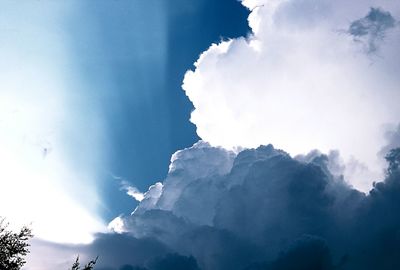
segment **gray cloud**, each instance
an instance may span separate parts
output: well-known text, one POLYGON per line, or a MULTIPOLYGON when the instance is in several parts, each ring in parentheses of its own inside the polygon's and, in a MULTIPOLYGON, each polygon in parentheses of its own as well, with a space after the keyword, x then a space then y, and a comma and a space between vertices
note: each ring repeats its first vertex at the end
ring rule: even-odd
POLYGON ((396 127, 390 128, 385 134, 386 142, 387 140, 387 145, 382 148, 379 154, 382 156, 384 156, 388 154, 391 149, 398 148, 400 147, 400 124, 396 127))
POLYGON ((366 16, 351 23, 349 28, 348 33, 353 36, 356 41, 363 43, 368 53, 372 53, 377 51, 379 47, 379 43, 383 40, 388 30, 396 26, 396 20, 392 16, 390 12, 383 10, 379 8, 371 8, 369 12, 366 16))
POLYGON ((282 252, 277 259, 271 262, 255 263, 245 269, 247 270, 309 270, 307 269, 323 270, 334 269, 331 256, 330 251, 324 240, 320 238, 311 236, 303 236, 303 237, 295 241, 288 250, 282 252))
POLYGON ((169 173, 157 199, 152 195, 153 204, 144 204, 140 210, 123 219, 125 234, 102 235, 84 252, 101 255, 103 266, 122 267, 144 267, 151 270, 153 262, 175 254, 171 261, 190 262, 192 269, 227 269, 231 270, 256 269, 281 270, 298 269, 394 269, 400 267, 398 259, 400 255, 400 172, 398 167, 391 167, 385 180, 374 184, 368 195, 350 187, 341 177, 330 172, 338 158, 337 153, 325 155, 316 151, 306 156, 293 158, 282 150, 277 150, 271 145, 241 151, 237 154, 199 142, 192 147, 181 151, 173 158, 169 173))
POLYGON ((390 152, 389 165, 384 181, 375 183, 368 194, 357 191, 347 184, 341 176, 330 172, 339 158, 336 152, 326 155, 314 151, 308 155, 292 158, 289 154, 270 145, 246 150, 236 153, 200 142, 190 148, 179 151, 173 158, 167 178, 157 189, 157 196, 152 192, 146 193, 152 203, 146 203, 146 197, 139 206, 140 211, 134 211, 131 216, 121 218, 124 234, 99 234, 91 245, 73 246, 68 249, 84 255, 84 259, 99 256, 98 270, 159 270, 163 269, 244 270, 290 270, 373 269, 392 270, 400 267, 400 170, 400 150, 390 152))

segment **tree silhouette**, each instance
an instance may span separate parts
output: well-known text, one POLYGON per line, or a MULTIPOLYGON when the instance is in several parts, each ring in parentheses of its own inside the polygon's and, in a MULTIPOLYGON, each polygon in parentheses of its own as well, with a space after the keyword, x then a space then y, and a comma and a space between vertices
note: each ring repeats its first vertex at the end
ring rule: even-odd
POLYGON ((33 236, 30 228, 25 226, 18 232, 14 232, 8 229, 8 225, 4 218, 0 218, 0 270, 19 270, 26 262, 25 257, 29 252, 28 247, 30 246, 28 240, 33 236))
POLYGON ((69 270, 90 270, 94 269, 94 265, 96 264, 98 257, 97 257, 93 260, 92 260, 81 269, 80 267, 79 256, 77 256, 76 260, 72 266, 73 267, 69 270))

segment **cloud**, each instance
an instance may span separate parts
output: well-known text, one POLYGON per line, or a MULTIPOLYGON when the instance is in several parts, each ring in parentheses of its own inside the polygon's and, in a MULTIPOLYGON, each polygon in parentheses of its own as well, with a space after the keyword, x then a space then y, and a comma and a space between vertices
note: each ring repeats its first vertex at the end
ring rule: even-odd
POLYGON ((159 182, 155 184, 150 186, 148 191, 144 193, 143 199, 139 205, 135 208, 134 212, 142 212, 146 210, 147 209, 151 209, 157 201, 161 195, 163 184, 159 182))
POLYGON ((154 261, 150 263, 150 269, 153 270, 200 270, 198 267, 196 260, 192 257, 188 257, 182 256, 178 254, 168 254, 164 257, 155 259, 154 261))
POLYGON ((118 233, 123 233, 124 231, 124 229, 122 215, 115 218, 110 222, 109 222, 108 226, 107 226, 110 231, 118 233))
POLYGON ((324 240, 317 237, 309 236, 304 236, 294 242, 288 250, 282 252, 277 259, 271 262, 257 263, 246 268, 246 270, 305 270, 309 269, 322 270, 327 270, 334 269, 330 252, 324 240))
MULTIPOLYGON (((142 200, 131 216, 118 218, 120 233, 98 234, 93 244, 64 247, 57 246, 62 250, 81 254, 84 261, 99 255, 99 269, 115 270, 120 269, 167 269, 184 266, 190 269, 215 269, 228 270, 272 269, 276 270, 301 269, 398 269, 399 265, 400 191, 399 150, 393 150, 388 158, 388 169, 384 181, 375 183, 368 194, 360 192, 350 186, 341 175, 329 172, 340 159, 334 152, 327 156, 315 150, 307 156, 292 158, 289 154, 270 145, 234 152, 200 142, 191 147, 177 152, 171 160, 170 170, 163 184, 151 186, 150 190, 157 189, 157 196, 149 196, 151 203, 142 200)), ((51 253, 57 251, 53 244, 51 253)), ((34 246, 32 257, 36 255, 34 246)))
POLYGON ((400 123, 397 127, 393 126, 388 128, 385 134, 385 138, 387 143, 381 150, 379 154, 382 156, 386 156, 389 152, 392 149, 400 147, 400 123))
POLYGON ((371 8, 368 14, 364 17, 360 19, 353 21, 350 25, 348 32, 351 35, 358 41, 363 42, 365 46, 368 53, 372 53, 378 51, 378 43, 384 39, 386 33, 389 29, 394 28, 397 22, 396 21, 389 12, 384 11, 379 8, 371 8))
POLYGON ((139 202, 143 200, 145 198, 145 194, 141 192, 135 187, 130 184, 126 181, 122 181, 121 184, 121 188, 126 191, 127 195, 131 196, 133 198, 137 201, 139 202))
MULTIPOLYGON (((181 186, 180 195, 173 206, 166 209, 162 202, 169 193, 163 193, 155 207, 141 214, 135 214, 125 219, 126 230, 137 237, 152 236, 180 253, 194 256, 202 269, 242 269, 254 263, 264 261, 270 268, 264 269, 288 269, 290 262, 302 259, 297 265, 302 264, 306 267, 321 263, 321 269, 329 269, 335 265, 343 264, 350 269, 392 269, 388 266, 396 265, 397 244, 396 235, 400 217, 397 211, 400 179, 398 172, 390 174, 385 181, 377 183, 368 196, 353 189, 340 178, 329 173, 329 157, 321 154, 308 161, 299 161, 291 158, 288 154, 269 145, 253 149, 245 150, 236 155, 229 172, 222 172, 204 177, 180 178, 181 183, 190 183, 186 186, 181 186), (373 256, 380 249, 384 250, 373 256), (189 209, 181 209, 185 205, 189 209)), ((186 165, 183 161, 194 152, 198 151, 195 146, 182 152, 181 168, 193 169, 192 163, 202 164, 202 158, 191 160, 186 165)), ((201 166, 197 166, 198 172, 206 170, 201 166)), ((210 148, 216 151, 227 151, 220 148, 210 148)), ((168 189, 168 184, 166 180, 163 188, 168 189)), ((177 186, 176 182, 170 182, 172 186, 177 186)), ((175 171, 171 170, 169 175, 174 175, 175 171)))
POLYGON ((344 174, 352 184, 363 191, 367 191, 371 183, 382 176, 382 169, 377 154, 385 142, 382 125, 399 123, 400 108, 394 100, 400 100, 399 81, 400 63, 398 46, 400 39, 398 28, 390 28, 390 18, 400 17, 400 6, 383 1, 355 1, 350 4, 346 1, 243 1, 252 11, 248 20, 253 32, 250 36, 221 42, 213 45, 203 53, 195 64, 195 70, 187 72, 182 86, 195 108, 190 119, 196 125, 198 135, 212 145, 230 148, 237 146, 250 147, 271 143, 286 150, 292 155, 305 154, 314 148, 326 153, 332 150, 339 150, 345 164, 356 160, 359 165, 357 170, 351 170, 351 165, 346 167, 344 174), (359 48, 359 42, 354 42, 354 36, 341 33, 340 29, 351 29, 355 35, 360 17, 368 33, 365 38, 377 45, 381 36, 385 36, 385 42, 380 44, 379 58, 373 59, 359 48), (371 11, 371 6, 380 6, 371 11))

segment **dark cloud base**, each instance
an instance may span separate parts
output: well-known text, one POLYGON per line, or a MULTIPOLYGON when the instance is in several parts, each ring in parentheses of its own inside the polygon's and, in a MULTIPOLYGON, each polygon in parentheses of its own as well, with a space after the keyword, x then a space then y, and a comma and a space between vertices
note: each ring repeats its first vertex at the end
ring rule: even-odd
POLYGON ((375 183, 368 195, 351 188, 340 176, 334 176, 329 169, 334 161, 325 155, 315 153, 307 157, 293 158, 283 151, 274 149, 272 145, 242 151, 237 155, 224 149, 211 147, 204 143, 200 143, 175 155, 169 174, 164 182, 163 193, 156 203, 149 207, 142 202, 143 208, 124 219, 126 234, 101 234, 92 245, 85 247, 85 253, 100 256, 99 269, 145 269, 149 270, 170 269, 284 270, 372 269, 391 270, 400 268, 400 149, 392 150, 387 157, 388 167, 385 181, 375 183))

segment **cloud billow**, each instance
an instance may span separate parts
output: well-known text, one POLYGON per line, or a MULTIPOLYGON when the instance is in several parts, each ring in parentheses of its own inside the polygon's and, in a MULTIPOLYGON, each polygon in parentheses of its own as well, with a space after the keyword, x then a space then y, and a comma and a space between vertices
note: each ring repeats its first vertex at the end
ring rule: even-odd
MULTIPOLYGON (((151 239, 165 248, 163 252, 138 262, 137 266, 148 267, 155 258, 177 253, 189 260, 191 256, 199 269, 228 269, 232 270, 279 269, 394 269, 400 266, 397 258, 400 254, 400 173, 398 165, 400 155, 393 154, 386 179, 375 184, 367 195, 352 188, 341 177, 332 175, 329 170, 329 157, 321 154, 308 161, 295 159, 282 150, 277 150, 271 145, 241 151, 237 154, 222 148, 216 148, 201 142, 192 147, 181 151, 173 159, 168 176, 163 183, 162 191, 155 204, 147 204, 130 216, 122 218, 125 234, 133 239, 151 239), (210 158, 229 166, 217 171, 212 164, 207 162, 210 158)), ((136 249, 130 249, 128 253, 134 254, 136 249)), ((141 203, 145 204, 146 196, 141 203)), ((118 263, 124 263, 122 258, 118 263)))
POLYGON ((389 153, 391 149, 398 148, 400 147, 400 124, 396 127, 394 127, 388 128, 387 132, 385 134, 386 139, 387 143, 380 151, 379 153, 381 156, 385 156, 389 153))
POLYGON ((326 153, 332 150, 338 150, 346 167, 344 171, 347 180, 360 190, 367 191, 372 182, 382 177, 383 163, 377 154, 385 144, 383 126, 399 123, 400 108, 395 100, 400 100, 399 84, 400 60, 399 46, 400 38, 396 19, 400 17, 400 7, 393 2, 378 0, 349 2, 344 0, 334 1, 294 0, 284 1, 246 0, 241 2, 252 11, 248 20, 253 33, 246 37, 227 40, 213 45, 199 57, 194 69, 186 73, 182 86, 195 108, 191 115, 191 120, 196 126, 199 137, 214 146, 220 146, 230 149, 238 146, 252 148, 269 142, 293 155, 306 154, 314 148, 326 153), (366 51, 360 48, 360 42, 367 47, 366 51), (369 52, 376 51, 373 57, 369 52))

